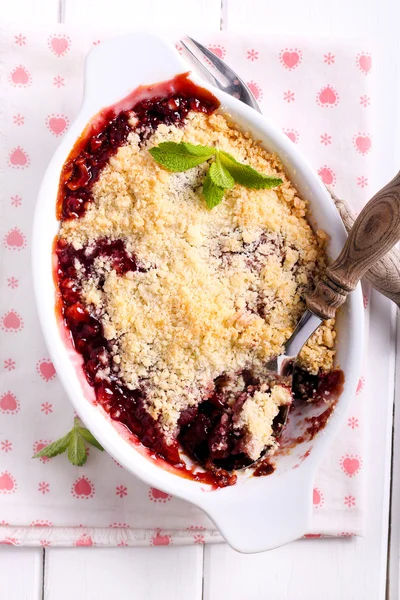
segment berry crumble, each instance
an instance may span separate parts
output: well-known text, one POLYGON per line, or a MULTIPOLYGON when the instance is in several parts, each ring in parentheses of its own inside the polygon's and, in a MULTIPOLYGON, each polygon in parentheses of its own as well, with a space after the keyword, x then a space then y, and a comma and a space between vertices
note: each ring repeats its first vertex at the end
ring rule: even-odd
MULTIPOLYGON (((142 444, 176 467, 184 466, 182 452, 203 466, 217 486, 235 483, 234 469, 249 465, 267 450, 270 456, 278 446, 279 420, 283 410, 292 403, 293 393, 283 380, 272 379, 265 370, 266 361, 281 353, 305 307, 304 296, 326 264, 327 234, 313 230, 307 221, 308 207, 285 174, 278 156, 269 153, 249 133, 240 130, 210 93, 192 83, 184 74, 167 83, 140 89, 123 110, 106 109, 84 133, 67 159, 61 176, 58 205, 61 227, 55 246, 60 305, 64 326, 70 331, 76 351, 82 355, 84 373, 104 411, 138 437, 142 444), (166 141, 214 146, 261 173, 281 178, 282 184, 272 189, 250 189, 238 184, 227 190, 221 202, 210 211, 202 196, 202 185, 210 165, 207 161, 184 172, 170 172, 155 161, 148 150, 166 141)), ((333 369, 335 330, 333 320, 325 322, 307 343, 300 356, 301 380, 297 395, 303 399, 315 399, 316 391, 333 369)))

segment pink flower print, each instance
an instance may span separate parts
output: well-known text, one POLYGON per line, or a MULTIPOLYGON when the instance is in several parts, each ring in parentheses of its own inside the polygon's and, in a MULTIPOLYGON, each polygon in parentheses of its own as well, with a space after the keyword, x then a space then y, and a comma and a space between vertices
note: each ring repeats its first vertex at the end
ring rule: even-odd
POLYGON ((0 522, 0 526, 9 526, 9 522, 5 521, 6 520, 1 520, 0 522))
POLYGON ((20 34, 15 36, 14 37, 14 42, 21 47, 25 45, 26 43, 26 36, 20 34))
POLYGON ((11 371, 15 369, 16 367, 16 363, 13 359, 9 358, 11 359, 5 359, 3 365, 4 363, 4 369, 8 371, 11 371))
POLYGON ((247 51, 247 59, 253 62, 259 58, 259 52, 253 49, 247 51))
POLYGON ((98 39, 93 41, 93 46, 96 46, 100 44, 101 42, 102 41, 98 39))
POLYGON ((19 284, 18 280, 14 277, 9 277, 11 278, 7 278, 7 286, 11 288, 11 289, 15 289, 18 288, 19 284))
POLYGON ((129 526, 128 524, 124 522, 120 523, 118 522, 114 522, 109 525, 109 527, 114 528, 129 528, 129 526))
POLYGON ((351 495, 347 495, 349 496, 345 496, 344 500, 344 504, 349 508, 354 507, 356 503, 356 498, 351 495))
POLYGON ((50 487, 49 483, 45 482, 40 482, 38 485, 38 491, 44 495, 50 492, 50 487))
POLYGON ((43 547, 49 547, 51 544, 52 543, 48 540, 40 540, 40 545, 43 547))
POLYGON ((171 500, 172 496, 171 495, 164 492, 155 488, 150 488, 148 495, 150 500, 153 502, 158 503, 165 503, 171 500))
POLYGON ((194 543, 197 544, 205 544, 205 536, 200 534, 196 534, 198 535, 194 535, 194 543))
POLYGON ((21 206, 22 202, 22 198, 18 195, 13 195, 15 196, 11 196, 10 200, 12 206, 17 207, 21 206))
POLYGON ((289 104, 295 101, 295 93, 289 90, 285 92, 284 91, 283 97, 284 101, 285 101, 289 104))
POLYGON ((9 441, 9 440, 5 440, 1 442, 1 450, 7 453, 12 450, 12 442, 9 441))
POLYGON ((24 125, 25 121, 25 117, 21 115, 18 112, 18 114, 13 116, 13 123, 18 126, 24 125))
POLYGON ((116 545, 119 547, 127 547, 128 545, 126 541, 121 541, 116 545))
POLYGON ((329 52, 329 53, 324 54, 324 63, 330 65, 335 63, 335 55, 329 52))
POLYGON ((370 101, 371 103, 370 97, 366 95, 362 95, 364 96, 360 96, 360 102, 359 102, 363 107, 367 107, 370 106, 370 101))
POLYGON ((332 136, 326 133, 320 135, 320 143, 326 146, 331 144, 332 142, 332 136))
POLYGON ((175 47, 178 52, 182 55, 183 51, 183 47, 179 44, 176 44, 175 47))
POLYGON ((116 487, 116 495, 122 498, 128 495, 127 487, 122 485, 116 487))
POLYGON ((354 429, 359 427, 359 421, 358 419, 354 417, 350 417, 349 419, 348 417, 348 425, 351 429, 355 430, 354 429))
POLYGON ((53 79, 53 86, 57 87, 58 89, 65 86, 65 81, 64 77, 59 76, 55 76, 53 79))
POLYGON ((357 177, 357 186, 361 187, 363 189, 368 186, 368 178, 364 176, 361 176, 357 177))
POLYGON ((48 414, 53 412, 53 408, 51 403, 47 402, 45 402, 41 404, 41 410, 44 414, 48 415, 48 414))

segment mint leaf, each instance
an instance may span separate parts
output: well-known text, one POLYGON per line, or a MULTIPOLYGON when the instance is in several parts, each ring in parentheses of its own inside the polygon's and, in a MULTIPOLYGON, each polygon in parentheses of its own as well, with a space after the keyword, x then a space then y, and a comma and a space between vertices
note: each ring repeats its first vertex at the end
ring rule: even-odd
POLYGON ((71 435, 71 431, 67 435, 46 446, 36 453, 32 458, 39 458, 44 456, 50 458, 58 455, 64 452, 68 447, 71 435))
POLYGON ((32 458, 38 458, 44 456, 51 458, 68 450, 68 459, 73 465, 82 466, 87 461, 87 452, 84 439, 90 444, 102 451, 104 451, 102 447, 87 428, 83 427, 79 418, 75 417, 74 420, 74 425, 70 432, 65 436, 54 442, 48 445, 35 454, 32 458))
POLYGON ((76 466, 82 466, 86 462, 87 458, 87 452, 84 441, 77 428, 74 427, 71 432, 71 436, 68 447, 68 458, 71 463, 76 466))
POLYGON ((210 165, 209 172, 210 177, 213 183, 219 187, 229 189, 233 188, 235 184, 235 180, 226 168, 222 165, 220 157, 218 153, 214 162, 210 165))
POLYGON ((203 195, 206 201, 207 207, 211 209, 218 205, 221 201, 224 195, 225 189, 217 185, 212 181, 209 170, 204 180, 203 185, 203 195))
POLYGON ((186 142, 180 142, 180 144, 176 144, 181 146, 191 155, 200 157, 200 156, 207 160, 213 156, 217 153, 217 149, 213 147, 200 145, 196 145, 186 142))
POLYGON ((257 171, 250 166, 239 163, 232 155, 224 151, 219 151, 220 159, 222 164, 229 172, 236 182, 248 188, 255 189, 268 189, 276 187, 282 184, 282 180, 279 178, 262 174, 257 171))
POLYGON ((82 427, 78 427, 77 430, 82 437, 90 444, 94 446, 101 451, 105 450, 104 449, 88 429, 82 427))
POLYGON ((149 152, 156 162, 173 172, 182 172, 199 165, 209 159, 216 153, 216 149, 208 146, 196 146, 183 142, 179 143, 171 142, 162 142, 157 146, 149 149, 149 152))

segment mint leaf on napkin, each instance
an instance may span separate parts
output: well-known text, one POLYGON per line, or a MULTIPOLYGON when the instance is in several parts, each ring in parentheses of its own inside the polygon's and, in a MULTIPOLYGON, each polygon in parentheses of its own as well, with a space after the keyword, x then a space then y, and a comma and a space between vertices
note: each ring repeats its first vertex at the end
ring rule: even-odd
POLYGON ((75 418, 73 428, 65 436, 46 446, 36 453, 32 458, 39 458, 44 456, 50 458, 63 453, 67 450, 68 458, 72 465, 81 466, 87 461, 87 450, 85 445, 85 441, 102 451, 104 451, 102 447, 87 428, 83 427, 79 418, 75 418))
POLYGON ((182 172, 197 166, 215 156, 215 160, 211 164, 203 183, 203 195, 208 208, 212 209, 221 202, 226 189, 232 189, 236 182, 250 189, 269 189, 282 185, 282 179, 277 177, 263 174, 248 165, 238 162, 233 156, 226 152, 209 146, 195 145, 184 142, 164 142, 148 150, 155 161, 172 172, 182 172))

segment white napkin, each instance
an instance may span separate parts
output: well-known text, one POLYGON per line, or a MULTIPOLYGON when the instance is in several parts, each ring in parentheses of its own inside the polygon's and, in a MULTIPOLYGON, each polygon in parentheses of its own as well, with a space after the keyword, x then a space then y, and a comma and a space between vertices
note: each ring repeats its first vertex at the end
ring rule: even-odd
MULTIPOLYGON (((79 468, 70 465, 64 455, 51 459, 32 460, 30 456, 41 447, 66 433, 72 425, 73 409, 59 383, 41 335, 33 299, 30 268, 30 242, 32 217, 39 184, 47 164, 58 142, 78 112, 82 90, 84 57, 93 45, 110 36, 110 32, 80 31, 54 26, 45 30, 15 29, 0 33, 0 175, 1 211, 0 230, 0 458, 0 543, 56 545, 159 545, 221 541, 221 536, 200 510, 144 484, 118 466, 111 457, 92 448, 86 466, 79 468)), ((351 200, 352 208, 358 210, 368 198, 373 176, 373 144, 370 137, 369 106, 374 100, 368 86, 372 59, 365 47, 332 40, 263 39, 248 35, 218 33, 202 36, 201 41, 232 66, 247 81, 263 110, 303 151, 325 182, 333 187, 337 194, 351 200)), ((314 517, 311 535, 345 535, 362 534, 365 508, 363 482, 367 466, 363 461, 365 450, 363 441, 365 380, 362 376, 347 421, 319 471, 314 490, 314 517)))

